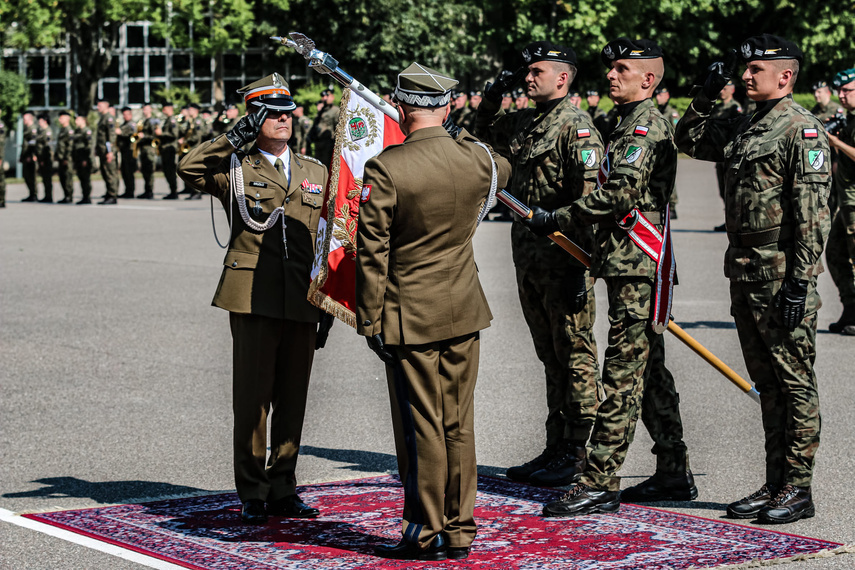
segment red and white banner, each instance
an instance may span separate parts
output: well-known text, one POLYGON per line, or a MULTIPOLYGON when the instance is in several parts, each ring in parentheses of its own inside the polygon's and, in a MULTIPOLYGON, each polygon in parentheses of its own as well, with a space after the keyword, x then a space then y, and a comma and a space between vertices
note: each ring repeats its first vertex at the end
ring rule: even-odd
POLYGON ((360 202, 369 199, 371 188, 363 184, 364 165, 368 160, 381 152, 386 146, 403 142, 404 136, 397 123, 364 100, 349 89, 345 89, 341 101, 341 113, 336 134, 336 142, 329 184, 318 230, 308 298, 310 302, 349 325, 355 328, 355 272, 356 238, 360 202))

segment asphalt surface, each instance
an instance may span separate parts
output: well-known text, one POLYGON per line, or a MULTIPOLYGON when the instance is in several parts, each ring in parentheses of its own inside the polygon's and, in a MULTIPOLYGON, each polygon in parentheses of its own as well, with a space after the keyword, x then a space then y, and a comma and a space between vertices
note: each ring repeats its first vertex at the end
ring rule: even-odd
MULTIPOLYGON (((74 206, 19 203, 26 193, 22 184, 9 185, 6 208, 0 214, 0 508, 16 512, 79 508, 181 495, 232 490, 230 381, 231 359, 227 313, 209 305, 221 271, 223 254, 212 237, 209 201, 162 201, 166 183, 158 178, 155 201, 121 200, 119 206, 74 206)), ((540 453, 544 443, 545 387, 516 295, 507 222, 484 222, 476 235, 476 253, 483 285, 496 319, 482 335, 482 357, 476 397, 477 450, 480 473, 495 475, 540 453)), ((382 365, 353 330, 336 322, 326 348, 316 354, 298 473, 300 483, 338 480, 394 472, 395 460, 388 399, 382 365)), ((685 434, 700 495, 696 502, 660 503, 658 507, 714 519, 722 518, 726 504, 756 490, 763 482, 763 444, 759 406, 669 334, 667 361, 680 390, 685 434)), ((712 165, 683 159, 678 171, 679 217, 673 223, 680 282, 672 311, 679 325, 746 378, 741 351, 729 311, 728 286, 721 269, 726 236, 710 231, 723 220, 712 165)), ((827 326, 840 316, 841 306, 828 272, 818 280, 822 299, 817 360, 823 427, 813 486, 817 516, 773 529, 855 545, 855 495, 849 486, 855 466, 855 383, 852 379, 854 338, 826 333, 827 326)), ((139 568, 143 566, 0 521, 0 569, 139 568)), ((640 423, 622 473, 627 487, 653 474, 650 438, 640 423)), ((805 569, 855 568, 855 554, 792 564, 805 569)), ((605 342, 607 306, 599 284, 597 338, 605 342)), ((219 236, 227 234, 224 216, 217 210, 219 236)), ((103 183, 95 182, 94 197, 103 194, 103 183)))

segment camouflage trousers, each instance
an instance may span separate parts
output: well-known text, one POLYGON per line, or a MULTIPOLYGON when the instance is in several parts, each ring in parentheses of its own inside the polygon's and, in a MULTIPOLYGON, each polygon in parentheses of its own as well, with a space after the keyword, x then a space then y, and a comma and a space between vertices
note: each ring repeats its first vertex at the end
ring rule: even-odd
POLYGON ((682 438, 683 431, 679 408, 679 398, 671 375, 664 363, 664 338, 652 331, 649 322, 652 282, 644 278, 622 278, 606 277, 605 281, 608 288, 610 326, 602 379, 605 396, 599 407, 591 439, 587 470, 582 476, 581 483, 596 489, 615 491, 620 490, 620 478, 616 474, 624 462, 630 444, 633 440, 636 423, 640 414, 654 442, 653 452, 657 455, 657 470, 675 472, 688 470, 688 456, 682 438))
POLYGON ((826 261, 833 280, 838 289, 841 302, 845 305, 855 305, 855 207, 849 206, 841 206, 833 220, 826 247, 826 261))
POLYGON ((586 308, 574 315, 566 284, 559 275, 554 275, 546 282, 532 273, 518 267, 516 273, 519 297, 523 313, 529 328, 538 358, 543 363, 546 380, 547 409, 546 430, 546 447, 553 447, 573 442, 583 446, 588 439, 596 416, 599 372, 596 344, 593 332, 596 309, 593 280, 589 278, 588 303, 586 308))
POLYGON ((60 161, 58 168, 58 178, 63 192, 64 198, 71 200, 73 197, 73 172, 69 161, 60 161))
POLYGON ((118 174, 116 161, 118 156, 114 153, 112 161, 108 162, 105 154, 99 154, 100 171, 106 186, 106 190, 105 197, 116 198, 118 195, 118 174))
POLYGON ((774 298, 781 286, 781 280, 758 282, 731 282, 731 313, 734 317, 748 373, 760 395, 762 420, 765 437, 766 465, 766 482, 778 486, 787 484, 810 487, 815 454, 819 444, 821 422, 816 378, 813 367, 816 355, 815 344, 818 309, 822 306, 814 278, 809 286, 804 319, 793 333, 783 328, 780 309, 774 307, 774 298))

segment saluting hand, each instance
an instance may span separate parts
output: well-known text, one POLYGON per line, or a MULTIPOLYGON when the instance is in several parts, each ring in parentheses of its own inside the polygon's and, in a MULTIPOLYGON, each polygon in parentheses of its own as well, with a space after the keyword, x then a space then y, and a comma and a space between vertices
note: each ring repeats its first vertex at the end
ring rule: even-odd
POLYGON ((226 135, 227 138, 235 148, 240 148, 256 139, 267 116, 268 112, 267 107, 262 107, 260 111, 256 113, 244 115, 226 135))
POLYGON ((708 67, 709 73, 703 87, 703 93, 712 101, 717 100, 722 89, 728 84, 736 70, 738 63, 737 51, 733 49, 725 56, 724 61, 715 62, 708 67))

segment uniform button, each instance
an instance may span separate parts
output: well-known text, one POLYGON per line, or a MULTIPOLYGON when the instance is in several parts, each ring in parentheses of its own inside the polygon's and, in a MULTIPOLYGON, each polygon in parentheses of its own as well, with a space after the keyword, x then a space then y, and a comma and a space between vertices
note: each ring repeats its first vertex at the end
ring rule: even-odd
POLYGON ((238 264, 235 260, 232 265, 232 267, 237 267, 238 264))
POLYGON ((363 323, 363 326, 369 326, 371 325, 371 321, 366 319, 363 323))

